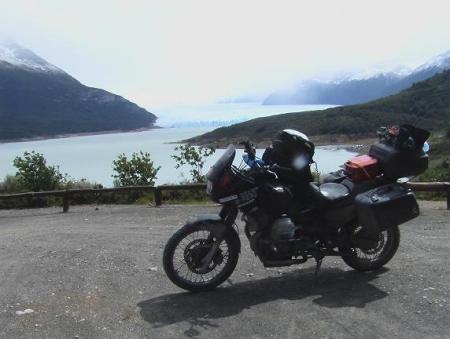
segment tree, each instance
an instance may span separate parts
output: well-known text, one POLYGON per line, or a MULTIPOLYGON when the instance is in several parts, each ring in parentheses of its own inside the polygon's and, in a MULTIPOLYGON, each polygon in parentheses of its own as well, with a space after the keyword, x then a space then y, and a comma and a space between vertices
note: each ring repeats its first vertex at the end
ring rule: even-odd
POLYGON ((16 177, 18 178, 19 183, 23 185, 27 189, 34 191, 38 191, 53 190, 64 184, 65 177, 60 173, 58 166, 51 166, 47 165, 46 160, 42 154, 34 151, 30 152, 25 151, 22 157, 17 156, 12 163, 17 169, 16 177))
POLYGON ((186 145, 181 145, 174 148, 174 151, 179 152, 179 154, 174 154, 171 156, 176 162, 176 170, 182 166, 186 165, 190 166, 189 172, 194 182, 205 182, 205 177, 203 174, 203 168, 207 157, 211 156, 215 151, 215 149, 211 147, 199 147, 197 148, 189 144, 184 144, 186 145))
POLYGON ((117 160, 113 160, 113 169, 115 174, 111 175, 116 179, 116 185, 121 186, 146 185, 150 186, 154 185, 157 174, 161 167, 154 167, 154 164, 149 153, 141 151, 138 153, 134 152, 129 160, 125 154, 119 154, 117 160))

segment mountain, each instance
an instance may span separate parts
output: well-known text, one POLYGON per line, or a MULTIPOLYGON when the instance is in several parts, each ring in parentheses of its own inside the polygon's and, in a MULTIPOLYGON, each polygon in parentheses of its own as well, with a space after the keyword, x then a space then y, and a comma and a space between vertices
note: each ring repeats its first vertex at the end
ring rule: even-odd
POLYGON ((124 131, 152 127, 156 120, 156 116, 142 108, 118 95, 97 88, 87 87, 57 67, 51 64, 31 51, 14 43, 0 43, 0 140, 11 140, 23 138, 44 137, 66 134, 99 132, 119 130, 124 131))
POLYGON ((347 140, 374 136, 377 127, 408 123, 431 130, 444 130, 450 128, 450 70, 439 73, 424 81, 416 83, 409 88, 397 94, 363 104, 336 107, 320 111, 316 111, 282 114, 254 119, 227 127, 219 128, 203 135, 192 138, 188 142, 199 144, 212 144, 217 143, 222 145, 229 142, 234 142, 249 138, 251 141, 258 142, 268 140, 277 132, 286 128, 297 129, 313 137, 317 140, 323 140, 330 143, 340 140, 347 140))
POLYGON ((396 93, 411 86, 412 84, 429 78, 437 73, 450 69, 450 51, 435 57, 424 64, 412 70, 403 69, 398 69, 391 71, 375 71, 364 74, 358 74, 340 79, 329 81, 311 80, 302 82, 293 89, 289 91, 277 91, 271 94, 264 100, 263 104, 267 105, 286 104, 326 104, 345 105, 362 103, 396 93))

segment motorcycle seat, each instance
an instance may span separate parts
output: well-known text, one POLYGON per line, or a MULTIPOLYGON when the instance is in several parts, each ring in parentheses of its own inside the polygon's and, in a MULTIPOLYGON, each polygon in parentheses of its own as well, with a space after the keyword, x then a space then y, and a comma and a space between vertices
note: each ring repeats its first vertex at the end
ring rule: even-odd
POLYGON ((345 185, 337 183, 324 183, 319 186, 316 184, 311 182, 310 184, 311 190, 316 201, 322 204, 327 205, 334 205, 332 206, 341 205, 346 205, 352 201, 352 197, 350 191, 345 185))

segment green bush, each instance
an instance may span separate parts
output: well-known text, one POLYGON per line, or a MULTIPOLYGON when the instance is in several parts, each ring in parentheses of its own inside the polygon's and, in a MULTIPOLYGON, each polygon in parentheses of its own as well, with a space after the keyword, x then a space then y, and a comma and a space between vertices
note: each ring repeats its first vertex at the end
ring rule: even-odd
MULTIPOLYGON (((15 176, 8 175, 0 184, 0 194, 11 194, 30 191, 43 191, 61 189, 72 189, 99 188, 103 186, 86 181, 86 179, 76 180, 60 173, 58 166, 51 166, 47 165, 46 160, 42 154, 33 152, 24 152, 23 156, 19 156, 15 158, 13 164, 17 168, 17 172, 15 176)), ((62 205, 62 199, 58 197, 37 197, 33 198, 28 198, 5 200, 0 201, 0 208, 46 207, 58 205, 62 205)), ((92 203, 96 201, 97 197, 90 195, 74 195, 71 202, 73 204, 79 204, 92 203)))
POLYGON ((140 151, 139 153, 133 153, 130 159, 124 154, 120 154, 117 159, 113 161, 113 169, 115 174, 111 175, 115 178, 114 183, 115 186, 123 186, 146 185, 153 186, 159 170, 161 166, 155 167, 153 162, 149 153, 140 151))
POLYGON ((17 170, 16 176, 20 185, 28 190, 35 191, 44 191, 53 190, 59 188, 63 185, 65 178, 59 171, 59 167, 47 165, 46 159, 44 158, 43 154, 32 151, 31 152, 25 151, 22 157, 18 156, 14 159, 13 163, 17 170))
POLYGON ((18 177, 17 176, 7 175, 2 183, 1 181, 0 184, 0 193, 5 194, 16 193, 23 192, 27 191, 27 188, 20 182, 18 177))
POLYGON ((181 145, 174 148, 174 151, 179 152, 174 154, 171 156, 176 162, 176 169, 186 165, 190 167, 189 172, 191 176, 192 182, 197 183, 201 183, 207 181, 203 173, 203 168, 205 164, 207 158, 212 155, 215 151, 215 149, 211 147, 195 147, 189 144, 184 144, 186 145, 181 145))

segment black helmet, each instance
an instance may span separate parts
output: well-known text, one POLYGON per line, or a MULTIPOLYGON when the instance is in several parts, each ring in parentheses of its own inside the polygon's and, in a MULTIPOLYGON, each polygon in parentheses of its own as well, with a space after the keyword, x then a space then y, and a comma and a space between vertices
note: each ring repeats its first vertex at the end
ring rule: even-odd
POLYGON ((276 153, 278 159, 283 159, 285 163, 291 163, 292 159, 295 155, 302 154, 306 154, 311 162, 314 154, 315 149, 314 145, 305 134, 293 129, 286 129, 276 134, 272 141, 272 145, 274 153, 276 153))

